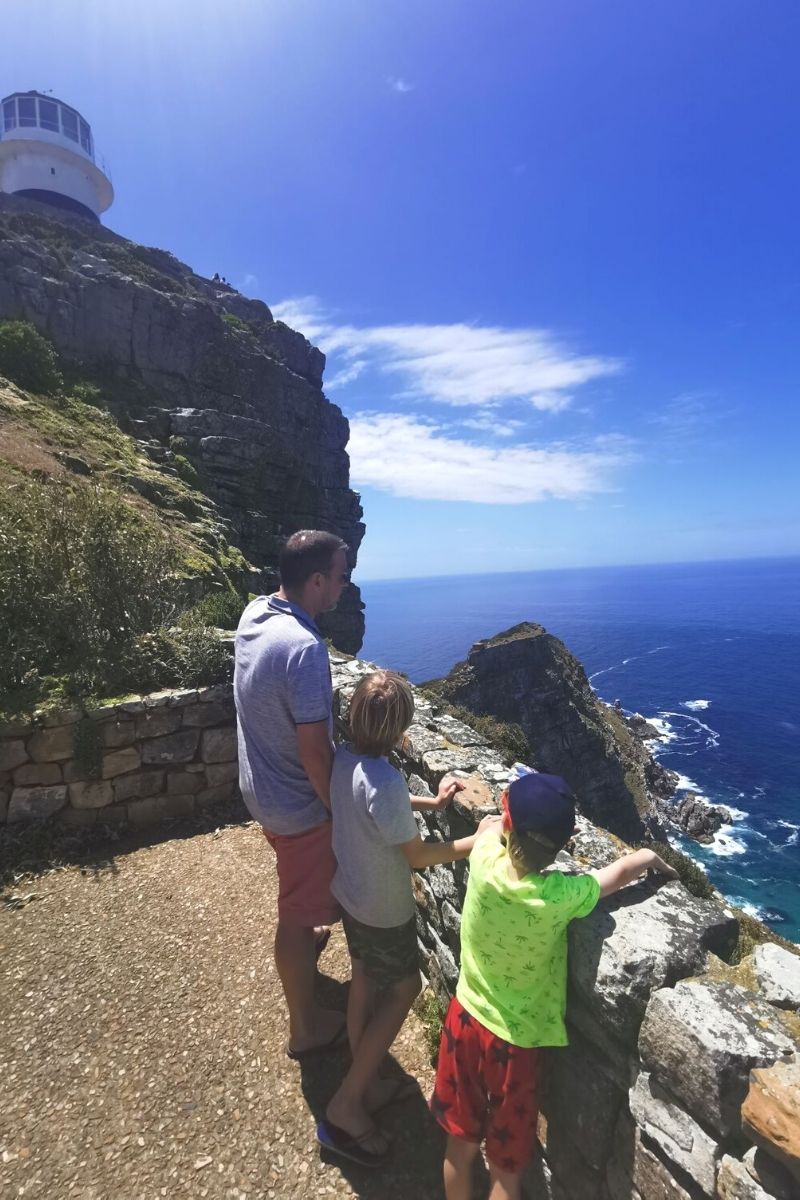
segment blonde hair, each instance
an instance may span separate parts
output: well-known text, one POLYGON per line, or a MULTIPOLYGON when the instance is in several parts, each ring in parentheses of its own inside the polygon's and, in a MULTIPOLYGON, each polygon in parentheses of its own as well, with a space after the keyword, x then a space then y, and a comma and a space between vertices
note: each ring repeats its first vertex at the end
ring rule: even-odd
POLYGON ((402 736, 410 725, 414 714, 414 697, 408 682, 395 673, 381 670, 372 673, 361 680, 353 695, 350 706, 350 727, 353 746, 358 752, 372 756, 381 756, 387 754, 397 746, 402 736))
POLYGON ((546 867, 553 863, 561 847, 557 847, 541 840, 535 834, 527 833, 519 833, 513 830, 507 830, 504 835, 507 850, 514 866, 517 871, 525 874, 534 873, 539 874, 546 867))

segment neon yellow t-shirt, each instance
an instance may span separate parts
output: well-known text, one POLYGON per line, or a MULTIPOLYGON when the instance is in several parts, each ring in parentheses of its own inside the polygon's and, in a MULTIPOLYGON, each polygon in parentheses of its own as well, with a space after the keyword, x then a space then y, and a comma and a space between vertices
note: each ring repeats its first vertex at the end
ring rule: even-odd
POLYGON ((522 1047, 567 1045, 565 1024, 567 956, 567 925, 572 919, 588 915, 598 902, 601 887, 592 875, 567 876, 558 871, 516 879, 508 875, 508 856, 504 844, 491 832, 479 838, 470 856, 470 871, 461 924, 461 969, 456 992, 459 1002, 488 1029, 511 1044, 522 1047))

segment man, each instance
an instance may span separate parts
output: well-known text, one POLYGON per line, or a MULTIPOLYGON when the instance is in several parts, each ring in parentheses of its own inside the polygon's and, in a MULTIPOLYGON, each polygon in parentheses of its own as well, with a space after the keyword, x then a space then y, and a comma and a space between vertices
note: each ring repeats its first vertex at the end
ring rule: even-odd
POLYGON ((280 590, 252 601, 243 612, 236 635, 234 690, 238 724, 240 783, 243 799, 276 853, 279 888, 275 959, 289 1010, 290 1034, 286 1049, 291 1058, 301 1058, 335 1046, 346 1037, 343 1014, 319 1007, 314 996, 316 957, 320 943, 328 935, 325 926, 339 917, 339 909, 329 890, 336 867, 331 844, 329 788, 332 762, 332 691, 328 652, 314 619, 335 606, 349 579, 344 541, 328 532, 303 530, 290 536, 279 557, 280 590))

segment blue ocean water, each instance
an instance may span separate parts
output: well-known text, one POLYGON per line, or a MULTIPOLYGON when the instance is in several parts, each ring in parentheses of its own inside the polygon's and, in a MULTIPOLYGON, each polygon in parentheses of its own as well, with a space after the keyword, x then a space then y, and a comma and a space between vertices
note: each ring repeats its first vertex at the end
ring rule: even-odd
POLYGON ((667 737, 658 750, 659 760, 682 776, 682 785, 732 809, 733 825, 723 828, 708 848, 683 838, 681 843, 724 894, 789 938, 800 940, 800 706, 797 695, 800 672, 800 559, 788 559, 586 569, 364 583, 367 633, 360 657, 403 671, 415 682, 446 674, 476 640, 490 636, 522 620, 536 621, 564 641, 582 662, 599 696, 659 722, 667 737))

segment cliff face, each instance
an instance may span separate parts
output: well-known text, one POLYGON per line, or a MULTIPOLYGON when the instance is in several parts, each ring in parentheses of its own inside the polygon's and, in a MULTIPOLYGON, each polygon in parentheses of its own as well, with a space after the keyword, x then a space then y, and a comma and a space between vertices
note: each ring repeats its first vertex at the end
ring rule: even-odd
MULTIPOLYGON (((341 535, 350 545, 353 565, 364 532, 358 495, 349 489, 348 422, 321 391, 325 356, 300 334, 275 321, 264 302, 247 299, 228 286, 202 279, 167 252, 137 246, 108 230, 14 197, 0 194, 0 319, 26 319, 53 342, 63 360, 106 381, 107 407, 124 432, 132 435, 155 465, 170 468, 178 454, 196 470, 201 488, 220 515, 230 540, 257 570, 251 589, 273 586, 278 548, 285 537, 301 527, 324 528, 341 535)), ((358 589, 351 585, 325 630, 342 649, 355 653, 362 643, 364 621, 358 589)))
POLYGON ((652 795, 672 791, 669 776, 651 757, 641 739, 633 732, 623 717, 597 699, 580 663, 561 641, 536 624, 524 623, 473 646, 466 660, 456 665, 447 677, 434 686, 446 699, 504 722, 519 724, 529 741, 533 767, 565 777, 574 789, 582 812, 594 822, 631 842, 643 837, 652 795))

